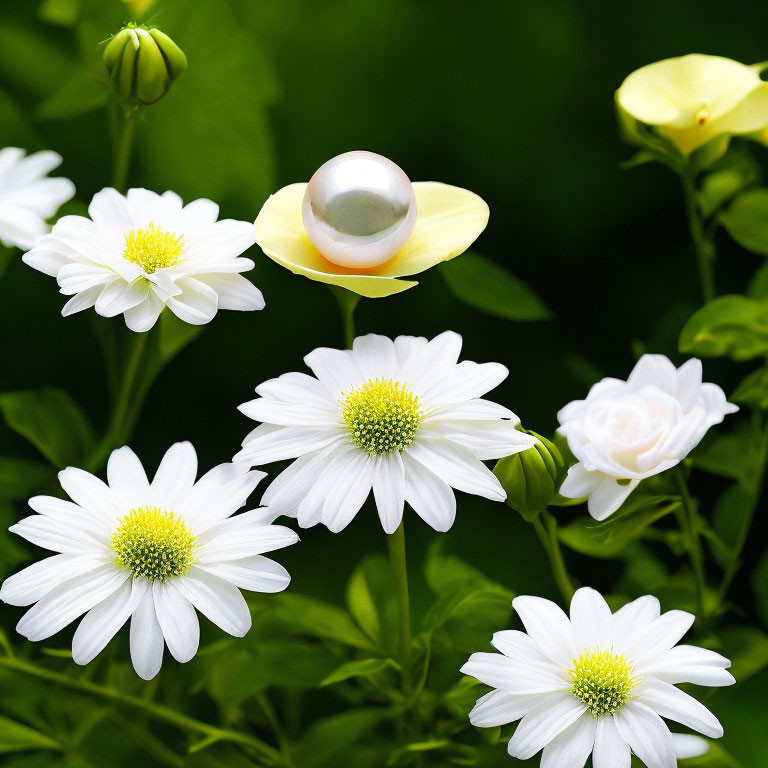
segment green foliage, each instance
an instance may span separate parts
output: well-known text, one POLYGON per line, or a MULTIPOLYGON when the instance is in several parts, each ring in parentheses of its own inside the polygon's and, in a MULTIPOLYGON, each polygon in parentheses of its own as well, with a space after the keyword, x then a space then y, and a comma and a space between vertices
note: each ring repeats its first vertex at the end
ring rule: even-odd
POLYGON ((83 411, 66 392, 60 389, 50 387, 45 389, 4 393, 0 395, 0 409, 8 426, 31 442, 53 465, 59 468, 80 464, 93 448, 95 443, 93 430, 87 417, 83 411))
POLYGON ((749 406, 751 408, 759 410, 768 410, 768 366, 764 366, 746 376, 740 383, 731 398, 735 402, 749 406))
POLYGON ((349 580, 347 588, 347 604, 349 611, 363 631, 379 650, 389 655, 393 655, 396 645, 398 618, 398 611, 395 582, 395 576, 389 563, 382 555, 373 554, 366 557, 354 571, 349 580))
POLYGON ((680 352, 706 357, 728 356, 737 361, 745 361, 768 353, 768 304, 743 296, 733 295, 719 297, 698 310, 689 320, 681 332, 679 344, 680 352))
POLYGON ((742 193, 733 201, 726 211, 721 214, 720 220, 734 240, 749 251, 768 257, 768 188, 757 188, 742 193))
POLYGON ((58 750, 62 747, 57 741, 34 729, 6 717, 0 715, 0 754, 4 754, 21 751, 42 749, 49 750, 58 750))
POLYGON ((513 321, 536 321, 549 319, 552 315, 541 299, 530 287, 499 264, 477 253, 470 252, 440 265, 440 269, 452 293, 463 302, 486 314, 513 321))

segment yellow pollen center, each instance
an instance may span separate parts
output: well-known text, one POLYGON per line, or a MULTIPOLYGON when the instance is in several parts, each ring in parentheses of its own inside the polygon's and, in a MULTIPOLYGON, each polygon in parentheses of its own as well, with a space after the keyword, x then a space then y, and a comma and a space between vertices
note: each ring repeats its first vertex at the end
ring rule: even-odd
POLYGON ((183 248, 183 241, 181 236, 164 230, 160 227, 151 222, 146 229, 140 229, 132 230, 125 235, 125 245, 123 256, 127 261, 137 264, 148 274, 153 274, 156 270, 172 266, 180 261, 183 248))
POLYGON ((185 575, 195 560, 194 554, 196 539, 182 519, 174 513, 154 506, 148 506, 132 510, 120 520, 112 538, 111 544, 118 564, 129 569, 134 577, 145 577, 152 581, 161 581, 171 577, 185 575))
POLYGON ((639 680, 633 673, 632 665, 623 656, 596 648, 591 651, 585 651, 577 658, 573 659, 573 667, 568 673, 572 681, 571 693, 586 705, 588 710, 593 717, 598 718, 605 714, 614 714, 629 700, 631 692, 639 680))
POLYGON ((410 392, 405 384, 388 379, 368 379, 365 384, 346 393, 342 393, 343 417, 348 429, 352 441, 370 455, 378 455, 387 453, 393 450, 402 450, 412 443, 423 417, 418 398, 410 392))

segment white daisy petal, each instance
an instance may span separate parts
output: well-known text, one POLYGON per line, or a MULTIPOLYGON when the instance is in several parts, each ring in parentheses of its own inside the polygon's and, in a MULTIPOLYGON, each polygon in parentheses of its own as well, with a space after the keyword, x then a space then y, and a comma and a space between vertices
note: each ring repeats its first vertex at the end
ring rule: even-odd
POLYGON ((27 612, 17 625, 17 631, 32 641, 43 640, 55 634, 81 615, 112 594, 128 579, 129 573, 109 563, 70 579, 51 590, 32 607, 27 612))
POLYGON ((389 379, 395 376, 397 368, 397 363, 393 341, 387 337, 374 334, 356 337, 353 344, 352 354, 364 380, 380 378, 389 379))
POLYGON ((583 715, 546 745, 542 753, 541 768, 582 768, 593 749, 597 724, 597 720, 589 715, 583 715))
POLYGON ((262 310, 265 306, 265 301, 262 292, 247 279, 240 274, 209 274, 196 275, 197 281, 206 285, 216 293, 217 297, 218 309, 245 311, 262 310))
POLYGON ((708 686, 727 686, 735 683, 734 677, 727 669, 731 663, 728 659, 711 650, 684 645, 680 645, 662 653, 641 665, 639 671, 646 676, 652 676, 668 683, 690 683, 708 686))
POLYGON ((197 651, 199 643, 199 622, 193 606, 177 589, 172 580, 166 581, 155 581, 152 586, 152 591, 156 615, 166 644, 172 656, 180 663, 185 663, 191 659, 197 651))
POLYGON ((614 721, 620 735, 628 744, 632 750, 648 768, 676 768, 677 764, 671 733, 659 716, 648 707, 638 702, 628 701, 614 716, 614 721))
POLYGON ((594 645, 603 648, 610 647, 612 623, 612 614, 604 598, 595 590, 584 586, 575 592, 570 605, 570 618, 573 629, 575 642, 580 646, 587 647, 594 645))
POLYGON ((197 455, 190 442, 181 442, 173 445, 165 454, 152 481, 151 486, 152 493, 159 506, 172 508, 190 492, 194 483, 197 472, 197 455))
POLYGON ((168 307, 179 319, 194 325, 206 324, 212 320, 218 309, 218 297, 216 291, 209 285, 193 278, 185 277, 178 280, 176 285, 183 290, 179 295, 168 298, 166 302, 168 307))
POLYGON ((565 613, 553 602, 542 598, 531 596, 518 596, 513 601, 513 606, 531 637, 543 655, 556 664, 566 667, 577 654, 577 647, 574 641, 571 625, 565 613))
POLYGON ((253 431, 244 442, 242 450, 232 459, 237 462, 249 462, 251 466, 266 464, 296 457, 319 450, 339 441, 339 433, 316 427, 284 427, 268 424, 262 424, 253 431))
POLYGON ((229 582, 206 571, 193 566, 185 576, 174 581, 174 586, 194 607, 225 632, 238 637, 243 637, 251 626, 251 615, 245 600, 238 588, 229 582))
POLYGON ((701 756, 705 754, 709 751, 709 745, 707 741, 701 738, 688 734, 679 734, 673 733, 672 735, 675 752, 678 760, 692 758, 701 756))
POLYGON ((542 698, 521 720, 508 746, 508 754, 521 760, 527 760, 542 749, 586 712, 586 706, 568 692, 557 692, 542 698))
POLYGON ((231 517, 213 526, 201 534, 198 539, 200 545, 196 552, 196 561, 202 564, 208 564, 232 560, 272 551, 292 545, 298 541, 298 535, 291 529, 284 526, 264 524, 260 518, 260 509, 231 517))
POLYGON ((261 555, 255 555, 227 562, 211 564, 198 564, 195 568, 209 573, 233 584, 237 587, 244 590, 266 593, 273 593, 283 591, 290 584, 290 574, 281 564, 261 555))
POLYGON ((679 723, 712 738, 720 738, 723 734, 723 728, 715 716, 705 707, 695 699, 673 685, 653 678, 647 678, 639 685, 635 694, 637 700, 665 718, 679 723))
POLYGON ((150 290, 146 300, 124 312, 124 317, 127 327, 131 330, 138 333, 147 332, 154 326, 165 306, 163 302, 154 291, 150 290))
MULTIPOLYGON (((370 493, 373 481, 374 471, 374 462, 363 451, 356 451, 351 460, 347 462, 345 470, 340 473, 325 494, 322 506, 321 521, 331 532, 338 532, 344 529, 355 516, 370 493)), ((321 481, 318 482, 309 493, 312 494, 321 481)))
POLYGON ((32 515, 10 526, 9 531, 18 535, 42 548, 61 553, 82 553, 86 552, 95 553, 102 551, 103 545, 99 538, 83 530, 43 515, 32 515))
POLYGON ((121 279, 114 279, 103 288, 95 303, 96 312, 105 317, 114 317, 136 306, 148 298, 149 286, 145 281, 139 281, 132 283, 127 283, 121 279))
POLYGON ((373 491, 375 500, 384 532, 388 534, 393 534, 400 524, 403 515, 405 484, 405 470, 400 452, 396 451, 391 454, 376 456, 373 460, 373 491))
POLYGON ((663 614, 652 622, 628 644, 627 649, 638 663, 670 649, 688 632, 695 619, 693 615, 684 611, 672 610, 663 614))
POLYGON ((526 659, 522 661, 514 660, 500 654, 479 652, 473 654, 461 669, 461 673, 474 677, 487 685, 512 693, 521 695, 540 694, 565 690, 569 684, 566 677, 553 665, 545 661, 526 659))
POLYGON ((100 541, 110 532, 112 521, 105 515, 98 515, 81 507, 77 504, 53 497, 47 496, 37 496, 31 498, 28 503, 31 509, 39 514, 63 524, 82 530, 100 541))
POLYGON ((592 758, 593 762, 593 768, 631 768, 631 750, 625 739, 620 735, 612 716, 607 714, 598 718, 592 758))
POLYGON ((478 699, 469 716, 470 722, 476 727, 495 727, 514 722, 524 716, 531 708, 536 700, 536 696, 513 694, 499 690, 494 690, 478 699))
POLYGON ((313 372, 317 378, 332 395, 336 396, 362 384, 365 380, 350 351, 327 348, 318 348, 303 358, 305 363, 313 372))
POLYGON ((408 454, 453 488, 496 501, 503 501, 507 496, 496 476, 467 449, 446 439, 430 439, 417 440, 405 449, 408 454))
POLYGON ((149 589, 149 583, 144 579, 134 579, 125 581, 115 592, 91 609, 80 622, 73 638, 72 647, 73 660, 78 664, 84 665, 93 660, 106 646, 112 638, 131 616, 149 589))
POLYGON ((150 486, 144 468, 135 453, 126 446, 112 452, 109 458, 107 466, 107 476, 110 489, 119 496, 126 499, 126 505, 131 508, 142 502, 147 496, 150 486))
POLYGON ((156 676, 161 667, 164 648, 163 634, 156 615, 155 606, 152 591, 148 589, 132 616, 130 630, 130 650, 132 663, 137 674, 144 680, 150 680, 156 676))
POLYGON ((405 484, 404 495, 405 499, 419 516, 436 531, 446 531, 451 528, 455 519, 456 509, 456 500, 452 488, 423 465, 404 452, 402 458, 405 469, 405 484))
POLYGON ((73 501, 96 517, 100 517, 108 523, 112 522, 116 514, 120 511, 108 486, 95 476, 78 468, 69 467, 59 473, 58 478, 63 489, 73 501))

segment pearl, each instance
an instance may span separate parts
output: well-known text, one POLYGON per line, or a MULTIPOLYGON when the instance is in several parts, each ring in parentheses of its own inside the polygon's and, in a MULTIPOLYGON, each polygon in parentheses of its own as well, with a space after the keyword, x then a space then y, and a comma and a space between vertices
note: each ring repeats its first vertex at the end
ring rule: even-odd
POLYGON ((321 166, 312 177, 307 187, 302 206, 302 220, 308 237, 323 256, 334 264, 349 268, 365 269, 383 264, 402 248, 411 235, 415 226, 417 210, 413 186, 405 173, 395 163, 380 155, 365 151, 351 151, 333 158, 321 166))

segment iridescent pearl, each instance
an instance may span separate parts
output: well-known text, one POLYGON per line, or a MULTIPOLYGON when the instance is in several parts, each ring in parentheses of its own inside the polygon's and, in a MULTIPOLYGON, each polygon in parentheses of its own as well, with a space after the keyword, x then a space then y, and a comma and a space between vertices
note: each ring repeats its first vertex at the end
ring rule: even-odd
POLYGON ((303 223, 308 236, 320 253, 329 261, 343 267, 365 269, 383 264, 399 251, 412 234, 416 221, 416 200, 412 184, 404 172, 395 163, 380 155, 365 151, 352 151, 337 156, 322 165, 311 178, 303 200, 302 211, 303 223))

